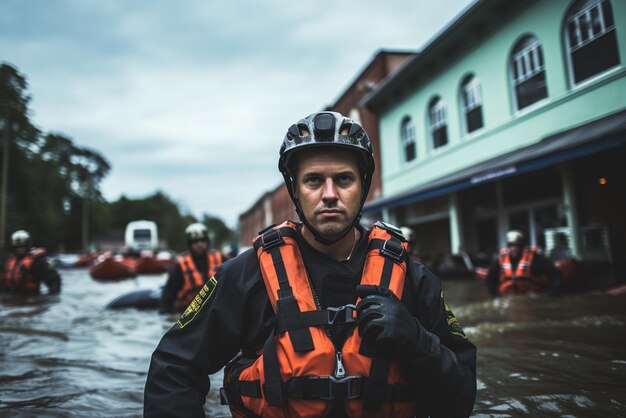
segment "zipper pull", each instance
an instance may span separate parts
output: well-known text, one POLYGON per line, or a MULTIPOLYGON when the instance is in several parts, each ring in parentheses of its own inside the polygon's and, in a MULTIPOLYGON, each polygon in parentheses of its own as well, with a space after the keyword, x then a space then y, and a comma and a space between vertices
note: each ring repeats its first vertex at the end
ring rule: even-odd
POLYGON ((338 378, 342 378, 345 377, 345 369, 342 360, 342 354, 339 350, 337 353, 336 351, 336 367, 334 373, 334 377, 338 378))

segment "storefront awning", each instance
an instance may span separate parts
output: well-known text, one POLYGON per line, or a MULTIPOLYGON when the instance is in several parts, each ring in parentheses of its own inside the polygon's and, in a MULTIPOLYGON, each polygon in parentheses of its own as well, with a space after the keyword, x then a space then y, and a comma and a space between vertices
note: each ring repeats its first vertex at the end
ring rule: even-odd
POLYGON ((377 213, 385 209, 390 209, 407 205, 417 202, 499 179, 536 170, 621 146, 626 144, 626 110, 624 110, 576 128, 547 137, 532 145, 511 152, 458 171, 448 176, 399 194, 369 202, 365 205, 363 211, 364 215, 377 213))

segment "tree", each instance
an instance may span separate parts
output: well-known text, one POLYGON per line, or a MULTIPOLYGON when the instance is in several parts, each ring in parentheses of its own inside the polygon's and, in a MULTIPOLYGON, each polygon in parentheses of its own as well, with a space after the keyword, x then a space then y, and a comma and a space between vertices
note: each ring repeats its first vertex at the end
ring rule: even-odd
POLYGON ((4 63, 0 65, 0 128, 3 132, 2 163, 0 194, 0 248, 4 248, 6 243, 7 209, 8 203, 9 167, 10 155, 17 145, 30 151, 29 146, 36 143, 39 136, 38 130, 31 123, 28 116, 28 104, 31 97, 26 93, 27 87, 26 79, 11 65, 4 63))
MULTIPOLYGON (((80 228, 81 234, 81 248, 87 249, 89 241, 89 207, 96 201, 101 199, 99 185, 110 171, 111 167, 108 161, 96 151, 76 146, 71 139, 61 134, 47 134, 40 147, 39 152, 43 159, 52 163, 56 166, 59 174, 68 184, 69 195, 63 196, 63 200, 75 197, 80 198, 81 214, 80 228)), ((73 207, 77 206, 78 202, 75 198, 73 207)))
POLYGON ((234 231, 227 227, 221 219, 205 214, 204 213, 202 222, 206 225, 210 232, 212 239, 212 243, 213 247, 221 249, 223 245, 234 243, 238 242, 237 235, 234 231))
POLYGON ((100 193, 99 186, 102 180, 109 172, 111 167, 107 160, 95 151, 84 148, 78 150, 77 154, 73 156, 74 158, 73 170, 71 171, 78 195, 82 197, 83 202, 82 219, 82 246, 85 250, 88 246, 88 226, 89 224, 88 209, 90 201, 100 197, 100 193))

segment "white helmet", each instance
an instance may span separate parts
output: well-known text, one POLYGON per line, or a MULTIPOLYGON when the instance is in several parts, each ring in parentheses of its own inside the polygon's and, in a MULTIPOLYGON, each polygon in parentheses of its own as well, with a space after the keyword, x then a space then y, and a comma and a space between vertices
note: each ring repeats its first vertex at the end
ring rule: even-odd
POLYGON ((23 230, 16 230, 11 236, 11 243, 13 247, 22 246, 29 246, 30 244, 31 237, 29 233, 27 231, 23 230))
POLYGON ((410 242, 414 240, 415 236, 414 232, 413 231, 410 227, 406 226, 402 226, 401 228, 402 234, 406 240, 410 242))
POLYGON ((506 238, 507 244, 520 245, 520 246, 524 244, 524 235, 521 231, 517 230, 512 230, 508 232, 507 231, 506 238))
POLYGON ((195 240, 199 240, 203 239, 208 241, 209 239, 208 229, 204 224, 200 223, 193 223, 186 228, 185 232, 187 241, 195 240))

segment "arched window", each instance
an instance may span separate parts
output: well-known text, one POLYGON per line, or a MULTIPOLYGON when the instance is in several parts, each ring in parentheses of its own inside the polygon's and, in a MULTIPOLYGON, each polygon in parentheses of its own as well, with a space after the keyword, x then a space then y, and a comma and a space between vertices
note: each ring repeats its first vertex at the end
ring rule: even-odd
POLYGON ((515 98, 516 109, 520 110, 548 96, 547 90, 545 68, 542 48, 537 38, 533 36, 526 36, 518 42, 513 50, 510 63, 511 67, 512 87, 515 98))
POLYGON ((565 39, 570 68, 570 74, 573 84, 577 84, 593 76, 616 66, 620 64, 612 7, 609 0, 579 0, 573 4, 568 13, 565 23, 565 39))
POLYGON ((482 104, 482 98, 480 81, 472 73, 471 75, 466 76, 461 85, 460 92, 463 118, 465 132, 468 134, 473 132, 483 127, 482 104))
POLYGON ((436 96, 430 101, 429 110, 429 120, 432 145, 433 150, 443 147, 448 144, 446 104, 439 96, 436 96))
POLYGON ((401 140, 404 153, 404 161, 407 162, 414 160, 416 156, 416 152, 415 129, 414 125, 410 117, 406 116, 403 120, 401 126, 401 140))

